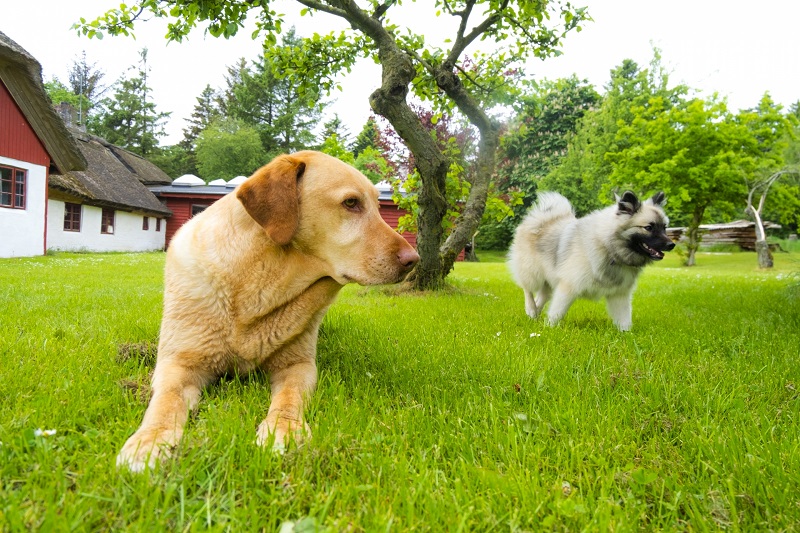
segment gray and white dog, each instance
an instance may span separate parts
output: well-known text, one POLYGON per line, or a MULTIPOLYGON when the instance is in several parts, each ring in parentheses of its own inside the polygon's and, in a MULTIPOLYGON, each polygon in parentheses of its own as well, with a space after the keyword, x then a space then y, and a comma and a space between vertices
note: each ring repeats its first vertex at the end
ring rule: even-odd
POLYGON ((631 300, 638 276, 647 264, 663 259, 665 251, 671 251, 675 245, 666 235, 668 219, 663 210, 665 195, 661 191, 643 203, 629 190, 616 199, 618 203, 577 219, 569 200, 556 192, 543 192, 517 229, 509 254, 508 265, 516 282, 524 291, 526 313, 532 318, 537 318, 546 303, 551 301, 547 315, 550 325, 558 323, 577 298, 597 299, 605 296, 609 314, 617 328, 622 331, 630 330, 632 323, 631 300))

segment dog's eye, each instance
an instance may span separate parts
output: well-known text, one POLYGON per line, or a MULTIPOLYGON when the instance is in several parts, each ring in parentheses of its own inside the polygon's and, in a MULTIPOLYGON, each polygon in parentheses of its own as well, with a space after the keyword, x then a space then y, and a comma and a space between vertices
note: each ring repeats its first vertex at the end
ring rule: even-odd
POLYGON ((356 198, 348 198, 342 202, 342 204, 345 208, 349 210, 354 211, 358 210, 360 205, 358 199, 356 198))
POLYGON ((644 229, 649 232, 653 230, 653 226, 651 224, 647 224, 649 225, 644 226, 644 229))

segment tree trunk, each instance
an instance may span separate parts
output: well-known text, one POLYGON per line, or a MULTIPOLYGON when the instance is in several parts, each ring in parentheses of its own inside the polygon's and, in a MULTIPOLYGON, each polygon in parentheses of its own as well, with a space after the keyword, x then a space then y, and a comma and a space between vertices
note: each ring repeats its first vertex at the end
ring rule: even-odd
POLYGON ((480 132, 479 148, 475 173, 472 177, 469 196, 452 232, 442 247, 442 277, 446 276, 452 269, 458 255, 470 241, 476 232, 484 213, 491 179, 495 171, 497 149, 499 144, 499 126, 467 91, 454 71, 454 66, 448 60, 436 69, 435 76, 437 84, 456 104, 459 109, 480 132))
POLYGON ((690 223, 687 229, 688 239, 687 247, 688 253, 685 266, 695 266, 696 262, 695 256, 697 251, 699 248, 701 239, 699 229, 704 212, 705 207, 697 207, 694 212, 690 223))
MULTIPOLYGON (((439 149, 433 138, 425 129, 406 101, 410 85, 417 74, 410 56, 399 47, 392 34, 383 27, 378 17, 371 17, 354 3, 342 1, 339 6, 352 26, 359 29, 375 41, 382 69, 382 85, 370 95, 370 105, 374 111, 388 120, 413 154, 422 184, 418 197, 419 213, 417 222, 419 262, 409 279, 416 290, 433 290, 441 288, 457 257, 477 229, 484 211, 490 180, 494 172, 496 151, 499 140, 499 127, 485 112, 464 88, 454 70, 454 64, 459 56, 455 53, 439 66, 427 65, 438 85, 479 130, 481 135, 476 174, 471 183, 470 194, 450 236, 444 241, 443 221, 447 212, 446 179, 451 162, 439 149)), ((462 41, 454 50, 460 53, 464 45, 462 41)))
POLYGON ((418 198, 419 209, 417 246, 420 260, 409 280, 416 290, 435 290, 442 286, 444 278, 439 248, 444 238, 442 222, 447 211, 447 202, 445 194, 446 178, 450 162, 440 151, 432 137, 424 128, 416 115, 406 102, 409 84, 415 75, 415 70, 408 56, 390 42, 380 49, 382 69, 382 86, 371 94, 370 103, 373 110, 388 120, 415 156, 416 167, 422 182, 418 198))
POLYGON ((767 242, 765 229, 760 214, 760 210, 753 207, 750 203, 745 211, 753 217, 755 224, 755 231, 756 235, 755 250, 756 249, 759 268, 772 268, 774 264, 772 255, 767 242))
POLYGON ((759 268, 772 268, 774 264, 773 261, 773 257, 769 248, 769 246, 766 240, 757 240, 755 244, 756 252, 757 252, 759 268))
POLYGON ((477 230, 473 235, 468 245, 464 248, 465 252, 465 261, 472 262, 478 262, 480 261, 476 253, 475 242, 475 238, 479 232, 477 230))
POLYGON ((444 231, 442 223, 447 211, 447 202, 445 196, 445 187, 446 171, 440 180, 438 175, 430 176, 426 179, 420 171, 422 185, 418 195, 417 246, 420 260, 413 274, 409 279, 416 290, 436 290, 443 286, 446 273, 442 273, 442 262, 440 252, 440 246, 444 238, 444 231))

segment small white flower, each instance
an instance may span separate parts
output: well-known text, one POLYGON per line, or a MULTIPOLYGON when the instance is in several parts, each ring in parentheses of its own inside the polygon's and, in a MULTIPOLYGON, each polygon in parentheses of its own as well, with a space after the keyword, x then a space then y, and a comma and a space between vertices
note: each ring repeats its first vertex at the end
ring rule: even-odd
POLYGON ((497 332, 496 335, 498 338, 501 334, 501 332, 497 332))
POLYGON ((291 533, 293 532, 295 527, 295 523, 291 521, 287 521, 282 523, 279 530, 279 533, 291 533))
POLYGON ((372 378, 373 376, 370 372, 366 372, 366 376, 369 378, 372 378))
POLYGON ((519 413, 514 413, 513 417, 514 416, 517 419, 521 421, 526 421, 528 420, 528 416, 524 413, 517 412, 519 413))
POLYGON ((535 337, 539 337, 542 335, 539 333, 534 332, 530 334, 530 336, 531 338, 535 337))
POLYGON ((57 429, 52 429, 42 430, 41 428, 37 428, 34 432, 34 436, 38 437, 42 436, 47 437, 53 436, 57 433, 57 429))

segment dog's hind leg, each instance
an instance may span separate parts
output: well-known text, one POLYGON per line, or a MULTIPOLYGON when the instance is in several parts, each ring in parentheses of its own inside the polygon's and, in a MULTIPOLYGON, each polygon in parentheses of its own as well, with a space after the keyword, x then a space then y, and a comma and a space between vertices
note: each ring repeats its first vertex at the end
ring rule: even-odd
POLYGON ((549 284, 545 283, 539 291, 537 292, 534 303, 539 312, 543 311, 544 306, 550 299, 552 294, 552 290, 549 284))
POLYGON ((199 401, 202 388, 210 382, 211 376, 183 366, 176 359, 158 360, 154 373, 152 385, 153 395, 140 427, 126 442, 119 453, 116 462, 118 467, 126 467, 135 472, 143 471, 146 467, 154 468, 160 457, 170 454, 172 450, 179 442, 190 411, 196 407, 199 401))
POLYGON ((533 291, 524 288, 523 290, 525 298, 525 309, 528 316, 534 319, 538 317, 543 310, 544 306, 550 298, 552 292, 550 287, 546 282, 536 293, 534 297, 533 291))
POLYGON ((608 311, 615 326, 621 331, 629 331, 632 326, 632 313, 631 294, 622 294, 624 295, 608 296, 606 302, 608 311))
POLYGON ((575 299, 569 287, 561 283, 553 292, 548 313, 548 321, 551 326, 557 324, 564 316, 575 299))
POLYGON ((526 313, 529 317, 534 319, 538 317, 542 309, 537 303, 536 299, 532 293, 532 292, 524 288, 523 291, 525 299, 525 309, 526 313))

